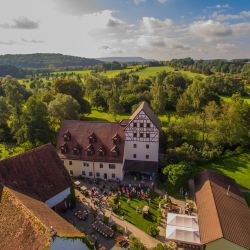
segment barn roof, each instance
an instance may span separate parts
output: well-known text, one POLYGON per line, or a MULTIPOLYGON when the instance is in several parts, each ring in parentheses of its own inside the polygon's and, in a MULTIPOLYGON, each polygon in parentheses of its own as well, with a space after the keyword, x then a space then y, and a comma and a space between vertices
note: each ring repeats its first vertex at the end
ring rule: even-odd
POLYGON ((234 180, 222 174, 215 172, 206 170, 195 178, 195 182, 196 200, 198 212, 199 225, 200 229, 201 241, 204 244, 223 238, 240 246, 250 249, 250 211, 245 200, 242 196, 234 180))
POLYGON ((66 170, 52 145, 48 144, 28 151, 19 155, 0 161, 0 183, 10 188, 29 195, 38 199, 45 201, 56 195, 71 186, 71 181, 69 176, 66 170))
POLYGON ((0 249, 10 250, 15 249, 23 250, 30 249, 48 249, 52 242, 51 225, 59 237, 81 237, 84 235, 76 229, 70 224, 57 214, 45 204, 40 201, 4 186, 0 186, 0 249))

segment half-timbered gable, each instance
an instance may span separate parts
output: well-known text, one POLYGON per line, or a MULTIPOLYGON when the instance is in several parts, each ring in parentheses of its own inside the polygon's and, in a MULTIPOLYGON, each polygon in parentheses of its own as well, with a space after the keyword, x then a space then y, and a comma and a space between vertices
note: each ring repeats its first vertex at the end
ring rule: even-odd
POLYGON ((146 102, 143 102, 130 118, 130 122, 128 124, 125 129, 125 152, 124 159, 129 160, 145 161, 158 162, 159 141, 160 123, 157 117, 150 108, 146 102))

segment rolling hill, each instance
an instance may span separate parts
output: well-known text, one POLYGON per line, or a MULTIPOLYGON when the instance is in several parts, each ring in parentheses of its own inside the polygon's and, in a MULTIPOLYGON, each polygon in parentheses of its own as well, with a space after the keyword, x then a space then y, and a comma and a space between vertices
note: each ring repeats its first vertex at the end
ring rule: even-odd
POLYGON ((96 59, 92 59, 73 56, 64 55, 55 53, 38 53, 34 54, 13 54, 0 55, 0 65, 9 65, 17 67, 26 68, 33 68, 37 69, 42 68, 56 68, 73 66, 77 66, 86 67, 100 64, 104 63, 101 61, 96 59))

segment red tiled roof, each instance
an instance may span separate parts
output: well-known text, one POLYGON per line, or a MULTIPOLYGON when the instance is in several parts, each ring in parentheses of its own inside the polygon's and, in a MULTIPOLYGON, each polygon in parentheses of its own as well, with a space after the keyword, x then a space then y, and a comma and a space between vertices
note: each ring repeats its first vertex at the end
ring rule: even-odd
POLYGON ((26 152, 22 154, 0 161, 0 183, 6 186, 18 191, 32 196, 43 201, 47 200, 61 192, 67 188, 71 186, 71 181, 69 176, 66 170, 52 145, 48 144, 26 152))
POLYGON ((81 237, 84 235, 51 209, 44 203, 26 195, 20 193, 8 188, 0 185, 0 249, 9 250, 17 249, 20 250, 28 250, 49 249, 52 242, 51 231, 51 225, 59 237, 81 237))
POLYGON ((203 172, 195 178, 196 202, 197 206, 201 241, 204 244, 223 238, 245 248, 250 249, 250 211, 245 200, 241 195, 239 190, 234 180, 224 175, 208 170, 203 172), (227 193, 228 187, 230 185, 229 193, 227 193))
POLYGON ((61 159, 77 159, 87 161, 114 162, 123 162, 124 140, 124 127, 121 126, 120 123, 112 122, 96 122, 78 121, 68 120, 62 122, 60 131, 58 136, 57 143, 57 151, 61 159), (60 147, 65 143, 64 139, 64 135, 67 130, 71 135, 70 140, 66 141, 68 149, 66 153, 62 154, 60 147), (112 155, 111 149, 116 145, 119 150, 119 154, 116 156, 112 155), (81 149, 79 154, 74 154, 73 149, 77 144, 80 145, 81 149), (116 134, 119 136, 120 140, 114 145, 113 138, 116 134), (101 147, 105 148, 104 155, 98 153, 98 151, 101 147), (89 141, 94 138, 88 138, 94 133, 95 140, 91 142, 89 141), (88 155, 86 151, 88 149, 94 154, 88 155))

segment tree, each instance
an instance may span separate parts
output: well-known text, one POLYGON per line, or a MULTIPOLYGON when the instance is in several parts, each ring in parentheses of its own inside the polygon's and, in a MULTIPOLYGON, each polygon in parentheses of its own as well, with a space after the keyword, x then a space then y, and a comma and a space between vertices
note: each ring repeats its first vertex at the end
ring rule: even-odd
POLYGON ((180 162, 182 163, 175 164, 171 164, 166 166, 163 170, 163 174, 167 176, 167 182, 169 185, 169 187, 175 190, 179 190, 181 187, 185 186, 188 179, 192 176, 193 172, 191 166, 184 162, 180 162))
POLYGON ((80 83, 73 79, 57 79, 55 82, 55 89, 57 93, 61 93, 63 94, 72 96, 78 102, 80 106, 80 112, 87 113, 88 113, 89 109, 85 106, 88 106, 88 103, 83 99, 84 95, 84 89, 81 85, 80 83))
POLYGON ((7 103, 6 98, 5 98, 1 96, 0 97, 0 125, 7 124, 7 122, 10 117, 10 107, 7 103))
POLYGON ((115 116, 121 112, 121 108, 119 100, 119 94, 117 86, 114 84, 113 83, 111 93, 108 104, 109 108, 109 113, 110 113, 115 116))
POLYGON ((79 119, 79 112, 80 106, 79 104, 72 96, 63 94, 57 94, 54 100, 50 102, 48 107, 49 113, 54 123, 54 127, 57 129, 61 121, 66 120, 72 120, 79 119))
POLYGON ((151 105, 153 109, 156 113, 157 115, 162 114, 165 112, 166 100, 166 93, 165 93, 163 84, 157 79, 153 84, 151 88, 151 92, 152 98, 151 105))
POLYGON ((46 143, 49 142, 50 137, 51 133, 50 132, 48 116, 47 107, 44 103, 32 96, 27 101, 23 107, 20 122, 20 128, 15 134, 15 138, 17 139, 18 143, 23 143, 28 141, 32 143, 34 145, 38 145, 42 143, 46 143))

